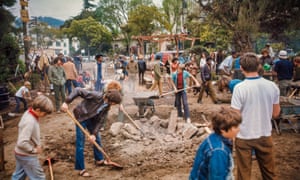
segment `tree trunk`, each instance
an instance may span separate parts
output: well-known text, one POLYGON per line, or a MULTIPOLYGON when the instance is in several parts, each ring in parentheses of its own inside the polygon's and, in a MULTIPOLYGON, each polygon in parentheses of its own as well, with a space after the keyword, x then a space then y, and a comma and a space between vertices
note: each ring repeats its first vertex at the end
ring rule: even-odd
POLYGON ((233 43, 236 51, 243 52, 248 52, 253 51, 253 49, 251 37, 250 33, 248 32, 239 31, 235 31, 234 34, 233 39, 233 43))

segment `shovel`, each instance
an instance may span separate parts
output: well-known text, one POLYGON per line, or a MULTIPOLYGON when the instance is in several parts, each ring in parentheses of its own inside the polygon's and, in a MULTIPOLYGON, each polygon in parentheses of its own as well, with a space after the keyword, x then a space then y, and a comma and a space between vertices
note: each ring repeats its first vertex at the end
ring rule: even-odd
POLYGON ((191 89, 197 86, 190 86, 192 87, 187 87, 182 89, 176 90, 169 92, 159 95, 150 96, 149 98, 152 99, 159 99, 159 98, 167 95, 176 93, 186 90, 191 89))
MULTIPOLYGON (((119 164, 115 162, 111 161, 110 157, 108 155, 100 145, 95 141, 93 141, 93 145, 103 154, 107 162, 106 161, 105 165, 109 165, 117 169, 124 169, 122 168, 124 167, 119 164)), ((83 127, 77 120, 69 110, 66 111, 69 116, 70 116, 73 121, 82 131, 85 135, 85 136, 90 137, 90 133, 85 129, 83 127)))
POLYGON ((48 165, 49 166, 50 178, 51 180, 55 180, 54 179, 53 173, 52 164, 54 164, 57 160, 54 159, 49 157, 50 158, 48 158, 44 161, 43 165, 48 165))

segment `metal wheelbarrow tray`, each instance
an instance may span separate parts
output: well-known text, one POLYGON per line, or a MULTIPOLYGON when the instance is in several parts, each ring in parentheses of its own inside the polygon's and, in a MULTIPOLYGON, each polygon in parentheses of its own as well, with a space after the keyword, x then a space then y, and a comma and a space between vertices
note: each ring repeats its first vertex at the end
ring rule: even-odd
POLYGON ((155 111, 154 102, 150 97, 156 96, 154 92, 141 92, 137 94, 133 97, 133 99, 135 103, 138 107, 138 112, 137 112, 139 117, 144 117, 151 113, 153 114, 155 111))
POLYGON ((282 104, 280 104, 281 111, 280 115, 278 119, 276 119, 274 124, 276 129, 277 134, 281 135, 281 131, 283 123, 287 123, 289 127, 288 129, 292 129, 295 133, 298 133, 299 132, 299 128, 300 110, 300 102, 299 100, 291 99, 290 98, 287 100, 289 101, 282 104), (292 121, 293 119, 294 121, 294 122, 292 121))

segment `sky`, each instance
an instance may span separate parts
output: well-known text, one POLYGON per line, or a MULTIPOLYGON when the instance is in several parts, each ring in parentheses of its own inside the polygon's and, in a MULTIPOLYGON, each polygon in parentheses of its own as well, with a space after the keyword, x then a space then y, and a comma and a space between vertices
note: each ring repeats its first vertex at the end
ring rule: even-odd
MULTIPOLYGON (((62 20, 66 20, 70 18, 78 15, 81 11, 83 7, 83 0, 30 0, 28 10, 29 8, 29 16, 47 16, 55 18, 62 20)), ((20 17, 20 12, 21 6, 20 8, 19 0, 17 0, 17 2, 14 6, 10 8, 10 10, 15 16, 20 17)))
MULTIPOLYGON (((29 0, 29 8, 28 6, 29 11, 29 15, 30 17, 39 16, 47 16, 55 18, 62 20, 66 20, 70 18, 78 15, 81 11, 83 7, 83 0, 29 0)), ((20 17, 20 12, 21 6, 20 8, 19 0, 17 0, 17 2, 14 6, 9 9, 15 16, 20 17)), ((154 0, 154 3, 157 5, 161 4, 161 0, 154 0)), ((97 0, 94 2, 98 2, 97 0)))

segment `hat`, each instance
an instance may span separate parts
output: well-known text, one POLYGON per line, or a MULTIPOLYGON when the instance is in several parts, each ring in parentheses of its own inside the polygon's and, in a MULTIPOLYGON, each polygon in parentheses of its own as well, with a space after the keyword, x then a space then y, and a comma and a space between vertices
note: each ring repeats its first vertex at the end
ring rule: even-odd
POLYGON ((279 53, 278 57, 281 59, 287 59, 288 58, 287 53, 287 51, 283 50, 282 49, 279 53))

